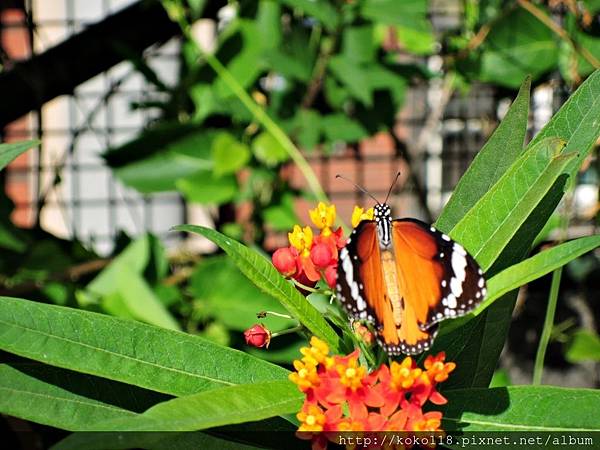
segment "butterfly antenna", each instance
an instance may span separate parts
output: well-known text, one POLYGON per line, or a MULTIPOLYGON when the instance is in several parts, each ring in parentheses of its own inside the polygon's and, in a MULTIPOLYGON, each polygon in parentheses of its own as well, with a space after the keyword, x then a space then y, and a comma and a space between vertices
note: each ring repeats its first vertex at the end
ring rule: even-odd
POLYGON ((385 199, 384 203, 387 203, 387 201, 393 189, 396 184, 399 177, 401 173, 402 172, 398 171, 393 182, 390 187, 385 199))
POLYGON ((346 181, 347 181, 353 185, 362 192, 366 194, 370 197, 378 204, 380 204, 380 202, 368 191, 364 188, 353 181, 337 173, 336 178, 340 178, 346 181))

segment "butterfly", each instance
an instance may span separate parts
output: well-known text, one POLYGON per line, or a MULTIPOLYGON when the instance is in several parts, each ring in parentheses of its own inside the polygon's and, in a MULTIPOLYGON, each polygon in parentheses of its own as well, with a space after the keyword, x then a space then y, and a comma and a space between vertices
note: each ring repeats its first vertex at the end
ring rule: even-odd
POLYGON ((486 296, 486 283, 481 269, 473 257, 469 255, 463 247, 448 236, 421 221, 412 218, 392 219, 391 209, 386 200, 381 204, 364 189, 354 185, 375 199, 374 220, 362 220, 353 231, 339 255, 336 288, 339 301, 352 320, 367 321, 374 326, 377 341, 389 355, 417 355, 429 349, 437 333, 439 322, 445 319, 463 316, 474 309, 486 296))

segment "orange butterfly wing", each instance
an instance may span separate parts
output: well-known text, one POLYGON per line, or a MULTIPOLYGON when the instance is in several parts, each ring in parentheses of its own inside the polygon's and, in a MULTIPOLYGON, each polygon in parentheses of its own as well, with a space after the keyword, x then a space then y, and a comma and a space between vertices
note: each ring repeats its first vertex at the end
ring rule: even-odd
POLYGON ((388 354, 413 353, 421 352, 427 348, 435 334, 435 327, 425 332, 418 327, 415 308, 404 301, 403 294, 407 283, 398 270, 398 264, 395 260, 393 247, 382 251, 379 247, 376 224, 372 221, 363 221, 353 232, 345 248, 341 251, 338 272, 338 296, 349 315, 358 320, 367 320, 375 325, 379 342, 388 354))
MULTIPOLYGON (((466 314, 472 310, 482 301, 486 294, 486 287, 482 272, 477 263, 465 250, 462 246, 434 228, 414 219, 393 220, 392 225, 393 244, 396 262, 403 294, 407 323, 411 325, 400 330, 400 340, 410 345, 417 345, 411 349, 420 354, 419 344, 420 336, 417 330, 427 331, 434 330, 437 323, 447 318, 455 318, 466 314)), ((429 347, 430 342, 421 342, 421 346, 429 347)))
POLYGON ((367 320, 375 325, 379 342, 388 354, 417 354, 429 349, 437 331, 437 323, 444 319, 461 316, 473 309, 485 297, 486 289, 482 273, 474 259, 458 244, 445 235, 421 222, 412 218, 392 221, 392 247, 382 250, 379 245, 376 222, 363 220, 353 232, 346 246, 340 253, 337 288, 338 296, 349 315, 358 320, 367 320))

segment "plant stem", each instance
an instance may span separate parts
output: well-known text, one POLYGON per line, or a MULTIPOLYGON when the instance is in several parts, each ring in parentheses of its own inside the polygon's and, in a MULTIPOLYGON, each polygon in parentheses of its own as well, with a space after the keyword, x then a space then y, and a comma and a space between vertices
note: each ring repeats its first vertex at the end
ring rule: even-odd
POLYGON ((269 315, 287 319, 293 319, 293 317, 289 315, 275 312, 271 311, 263 311, 257 314, 258 319, 266 316, 269 315))
MULTIPOLYGON (((219 77, 220 77, 260 124, 274 137, 285 150, 296 165, 306 180, 309 188, 319 201, 328 202, 327 196, 323 190, 315 173, 300 151, 293 143, 281 128, 267 113, 262 107, 258 105, 223 64, 212 54, 205 52, 196 41, 192 35, 190 29, 190 24, 186 21, 185 14, 179 12, 170 15, 172 20, 176 21, 179 25, 184 35, 194 47, 198 54, 202 56, 219 77)), ((167 8, 168 13, 172 12, 167 8)))
POLYGON ((536 355, 533 376, 532 384, 537 385, 541 384, 545 355, 550 338, 552 330, 557 303, 562 271, 562 267, 560 267, 553 272, 547 309, 543 327, 536 355))
POLYGON ((316 293, 316 292, 320 292, 319 289, 316 289, 305 285, 299 282, 293 278, 291 278, 292 282, 298 287, 309 292, 316 293))
POLYGON ((284 335, 298 332, 302 330, 303 326, 302 325, 298 325, 298 326, 288 329, 277 332, 272 333, 271 336, 272 338, 284 335))

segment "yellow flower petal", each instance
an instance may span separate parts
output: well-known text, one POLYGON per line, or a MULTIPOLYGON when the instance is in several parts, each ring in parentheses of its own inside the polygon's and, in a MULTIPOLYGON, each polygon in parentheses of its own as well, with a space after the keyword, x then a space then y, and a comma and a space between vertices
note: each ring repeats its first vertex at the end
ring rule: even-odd
POLYGON ((356 228, 362 220, 373 220, 374 214, 373 208, 369 208, 366 212, 363 208, 356 206, 355 205, 352 215, 351 223, 353 228, 356 228))
POLYGON ((312 230, 309 226, 302 228, 298 225, 294 225, 293 231, 290 233, 288 233, 288 237, 290 244, 294 247, 301 253, 305 251, 309 251, 312 245, 313 235, 312 230))
POLYGON ((327 206, 324 202, 319 202, 316 208, 312 210, 309 210, 309 215, 312 222, 320 229, 327 229, 333 226, 335 220, 336 214, 336 209, 334 205, 327 206))

